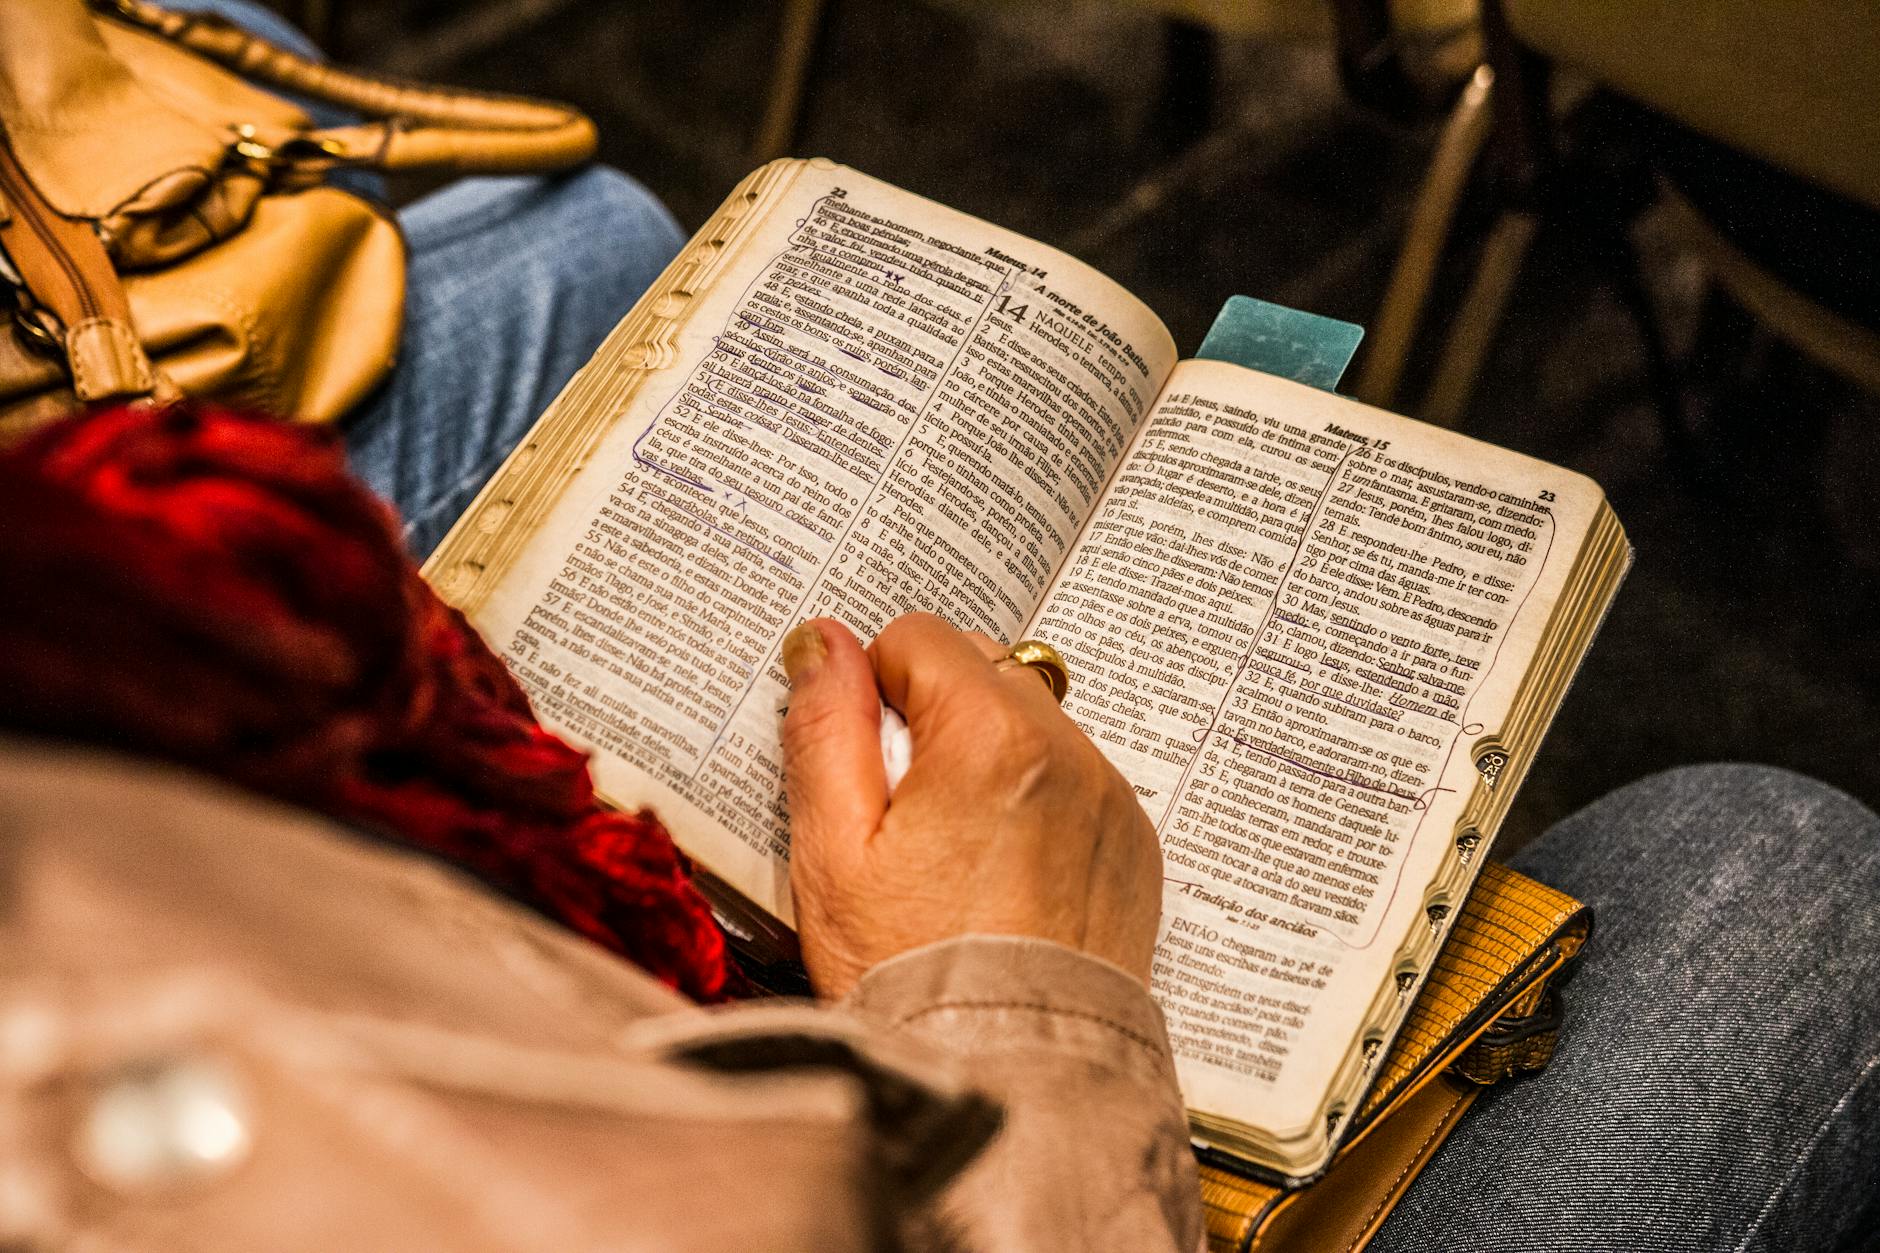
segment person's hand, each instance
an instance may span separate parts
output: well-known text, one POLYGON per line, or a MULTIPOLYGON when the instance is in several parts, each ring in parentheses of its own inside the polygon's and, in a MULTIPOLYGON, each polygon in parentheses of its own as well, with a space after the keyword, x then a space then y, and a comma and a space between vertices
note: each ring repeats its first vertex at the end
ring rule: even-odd
POLYGON ((1042 937, 1106 959, 1147 981, 1162 892, 1161 858, 1155 835, 1130 786, 1060 709, 1040 676, 1022 667, 994 668, 1005 647, 983 635, 961 633, 937 617, 916 613, 892 622, 866 651, 845 627, 826 618, 802 624, 785 639, 781 657, 794 687, 783 728, 786 785, 791 816, 791 876, 804 961, 818 994, 839 998, 869 967, 901 952, 966 933, 1042 937), (889 802, 880 751, 879 712, 881 699, 903 713, 913 737, 912 765, 889 802))

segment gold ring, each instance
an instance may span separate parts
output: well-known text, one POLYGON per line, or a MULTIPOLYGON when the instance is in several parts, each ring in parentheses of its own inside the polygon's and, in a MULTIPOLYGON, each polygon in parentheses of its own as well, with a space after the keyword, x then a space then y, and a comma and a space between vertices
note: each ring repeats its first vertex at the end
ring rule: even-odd
POLYGON ((1014 666, 1020 666, 1035 671, 1044 680, 1057 702, 1061 704, 1067 695, 1069 684, 1068 670, 1061 654, 1049 644, 1034 640, 1023 640, 1014 644, 1003 657, 995 661, 995 668, 1001 670, 1014 666))

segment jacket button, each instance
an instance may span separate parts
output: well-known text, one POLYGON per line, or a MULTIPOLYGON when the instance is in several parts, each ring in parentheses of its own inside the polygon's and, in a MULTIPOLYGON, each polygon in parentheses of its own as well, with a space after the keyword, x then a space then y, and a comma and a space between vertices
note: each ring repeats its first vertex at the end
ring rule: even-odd
POLYGON ((252 1145, 250 1102, 241 1084, 227 1066, 204 1058, 165 1059, 124 1068, 103 1080, 83 1113, 74 1148, 80 1165, 95 1182, 124 1193, 145 1193, 207 1181, 234 1169, 247 1157, 252 1145))

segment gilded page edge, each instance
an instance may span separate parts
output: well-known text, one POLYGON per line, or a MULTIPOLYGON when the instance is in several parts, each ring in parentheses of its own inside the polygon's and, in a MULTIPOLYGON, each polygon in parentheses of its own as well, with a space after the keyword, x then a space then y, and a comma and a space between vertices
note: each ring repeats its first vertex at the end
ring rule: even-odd
POLYGON ((676 340, 692 309, 692 297, 732 264, 744 236, 764 218, 766 208, 810 162, 788 158, 768 163, 744 178, 642 296, 514 449, 422 566, 421 573, 443 600, 473 618, 514 564, 523 549, 647 380, 676 359, 676 340))

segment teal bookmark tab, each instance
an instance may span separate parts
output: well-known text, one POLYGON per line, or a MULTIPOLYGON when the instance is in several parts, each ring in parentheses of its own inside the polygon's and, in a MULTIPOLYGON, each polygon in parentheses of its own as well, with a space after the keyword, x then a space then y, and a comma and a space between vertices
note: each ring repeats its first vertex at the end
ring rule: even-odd
POLYGON ((1239 294, 1228 299, 1195 355, 1200 359, 1225 361, 1329 391, 1335 389, 1364 333, 1362 326, 1301 311, 1239 294))

